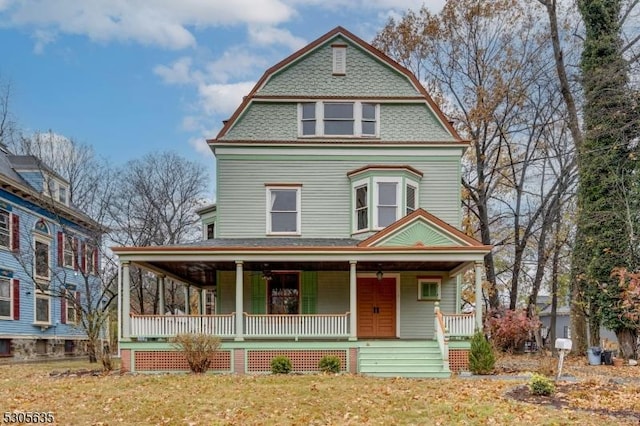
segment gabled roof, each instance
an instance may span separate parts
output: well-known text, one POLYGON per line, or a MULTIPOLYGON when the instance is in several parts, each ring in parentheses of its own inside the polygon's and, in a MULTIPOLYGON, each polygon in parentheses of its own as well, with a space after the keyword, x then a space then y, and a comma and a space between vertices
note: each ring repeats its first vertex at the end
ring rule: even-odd
POLYGON ((256 96, 256 94, 269 80, 273 75, 292 64, 336 37, 342 36, 359 47, 407 78, 422 96, 434 114, 455 139, 461 141, 463 140, 412 72, 398 63, 382 52, 344 28, 339 26, 324 35, 309 44, 268 69, 266 71, 247 96, 244 97, 242 102, 229 119, 225 121, 223 127, 215 138, 206 141, 211 144, 214 143, 228 132, 256 96))
POLYGON ((394 246, 415 247, 461 247, 490 250, 492 246, 487 246, 433 215, 420 208, 380 231, 358 244, 358 247, 390 247, 394 246))

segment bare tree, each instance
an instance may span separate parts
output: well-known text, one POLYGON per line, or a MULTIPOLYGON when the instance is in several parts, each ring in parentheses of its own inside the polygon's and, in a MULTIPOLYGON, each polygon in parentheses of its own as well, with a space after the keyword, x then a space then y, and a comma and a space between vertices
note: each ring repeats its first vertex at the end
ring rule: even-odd
MULTIPOLYGON (((117 189, 110 211, 113 230, 113 239, 116 244, 143 246, 168 245, 194 241, 201 238, 199 218, 195 211, 205 203, 203 202, 207 179, 205 171, 202 165, 187 160, 172 152, 150 154, 139 160, 133 160, 126 164, 119 173, 121 185, 117 189)), ((132 271, 133 300, 140 314, 150 310, 157 313, 157 287, 154 278, 137 269, 132 271)), ((176 295, 176 285, 171 282, 167 286, 167 291, 172 297, 176 295)))
POLYGON ((10 107, 12 92, 12 87, 10 83, 5 83, 0 77, 0 145, 8 145, 11 143, 17 132, 17 125, 10 107))

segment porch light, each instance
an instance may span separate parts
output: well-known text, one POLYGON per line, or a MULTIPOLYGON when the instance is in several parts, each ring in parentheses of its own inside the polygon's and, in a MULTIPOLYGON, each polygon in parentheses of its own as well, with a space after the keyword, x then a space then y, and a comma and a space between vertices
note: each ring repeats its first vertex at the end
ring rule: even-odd
POLYGON ((382 281, 383 277, 383 273, 381 268, 381 264, 378 264, 378 270, 376 274, 377 279, 378 281, 382 281))

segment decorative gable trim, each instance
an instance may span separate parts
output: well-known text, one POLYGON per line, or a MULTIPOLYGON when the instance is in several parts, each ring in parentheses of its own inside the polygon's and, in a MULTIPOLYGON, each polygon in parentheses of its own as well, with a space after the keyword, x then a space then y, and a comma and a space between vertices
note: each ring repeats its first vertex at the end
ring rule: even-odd
POLYGON ((414 87, 424 98, 424 100, 445 129, 456 139, 462 141, 461 137, 436 104, 412 72, 398 63, 382 52, 363 40, 342 27, 338 26, 332 30, 268 69, 266 71, 247 96, 244 97, 242 102, 232 115, 230 119, 226 121, 215 139, 206 141, 210 144, 225 136, 253 100, 256 94, 269 80, 271 76, 292 64, 326 43, 326 42, 339 35, 347 39, 354 44, 358 46, 388 66, 406 77, 414 87))
POLYGON ((418 247, 428 246, 441 247, 485 247, 483 244, 433 215, 422 209, 417 209, 416 211, 395 222, 391 225, 358 244, 358 247, 409 247, 413 246, 418 247), (428 239, 430 241, 422 241, 418 239, 410 241, 411 236, 428 239), (421 230, 415 227, 420 221, 424 224, 421 230))

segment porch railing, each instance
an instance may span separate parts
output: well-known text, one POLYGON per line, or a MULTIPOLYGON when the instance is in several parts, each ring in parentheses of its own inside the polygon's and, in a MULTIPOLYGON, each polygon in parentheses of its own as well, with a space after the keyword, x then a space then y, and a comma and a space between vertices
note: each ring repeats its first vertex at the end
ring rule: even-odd
POLYGON ((439 304, 436 302, 434 310, 435 316, 434 323, 434 327, 436 336, 443 360, 443 366, 447 371, 449 367, 449 352, 448 341, 449 339, 447 330, 444 322, 443 315, 440 311, 439 304))
POLYGON ((474 314, 443 314, 444 325, 450 336, 459 337, 466 337, 473 336, 475 329, 475 318, 474 314))
POLYGON ((222 337, 231 337, 235 335, 235 313, 223 315, 131 315, 131 337, 142 337, 146 338, 165 337, 169 337, 185 333, 203 333, 210 334, 222 337))
POLYGON ((349 337, 349 313, 342 314, 310 315, 301 314, 299 315, 255 315, 245 314, 245 336, 250 337, 349 337))

